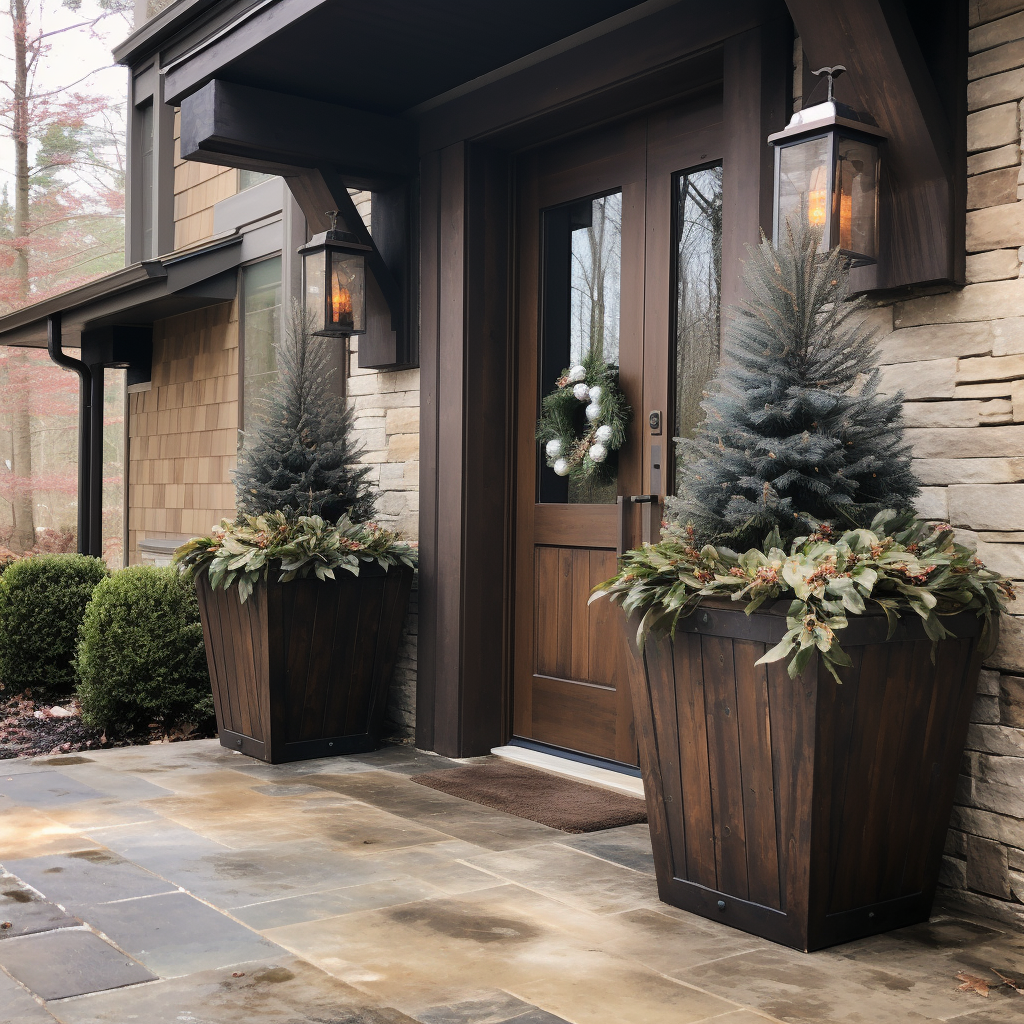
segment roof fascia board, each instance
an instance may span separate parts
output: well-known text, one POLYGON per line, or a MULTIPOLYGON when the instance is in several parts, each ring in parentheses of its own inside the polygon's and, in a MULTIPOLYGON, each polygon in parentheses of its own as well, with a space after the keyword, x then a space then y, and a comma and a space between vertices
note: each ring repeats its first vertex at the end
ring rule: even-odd
POLYGON ((72 290, 27 306, 0 319, 0 345, 45 344, 45 325, 49 316, 60 312, 71 324, 75 321, 92 321, 152 300, 163 295, 185 290, 238 264, 241 260, 243 236, 235 235, 207 247, 129 266, 72 290), (124 302, 128 295, 132 301, 124 302))
POLYGON ((258 43, 270 38, 331 0, 278 0, 249 16, 241 16, 228 30, 206 43, 200 42, 194 51, 183 54, 165 73, 165 102, 177 105, 185 97, 213 79, 222 68, 245 53, 258 43))
MULTIPOLYGON (((223 11, 237 5, 237 0, 222 0, 213 3, 209 0, 177 0, 135 30, 122 42, 113 48, 113 56, 116 63, 131 67, 151 57, 156 51, 176 38, 187 37, 191 28, 208 34, 209 21, 223 11)), ((250 5, 257 0, 249 0, 250 5)))

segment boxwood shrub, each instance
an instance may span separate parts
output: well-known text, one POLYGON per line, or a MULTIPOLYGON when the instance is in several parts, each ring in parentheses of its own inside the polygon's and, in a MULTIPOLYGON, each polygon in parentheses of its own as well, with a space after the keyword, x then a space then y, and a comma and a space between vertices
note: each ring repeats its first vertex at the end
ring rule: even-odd
POLYGON ((76 554, 45 554, 19 560, 6 567, 0 577, 0 678, 8 695, 28 689, 36 701, 59 701, 74 693, 76 680, 73 662, 80 624, 95 586, 109 575, 102 559, 76 554))
POLYGON ((197 602, 193 587, 185 582, 174 568, 136 566, 119 570, 97 586, 82 623, 76 663, 79 678, 78 693, 85 723, 103 729, 110 740, 145 736, 151 724, 158 724, 165 734, 190 727, 205 731, 212 725, 214 710, 197 602))

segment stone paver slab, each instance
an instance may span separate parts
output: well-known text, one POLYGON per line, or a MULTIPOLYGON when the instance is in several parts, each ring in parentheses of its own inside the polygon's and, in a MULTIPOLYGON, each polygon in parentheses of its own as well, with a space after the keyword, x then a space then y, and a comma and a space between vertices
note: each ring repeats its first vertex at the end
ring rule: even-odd
POLYGON ((358 858, 322 844, 300 840, 262 848, 193 855, 186 851, 178 856, 176 864, 165 861, 160 870, 168 879, 185 890, 226 909, 245 906, 270 900, 309 894, 385 878, 392 874, 369 858, 358 858))
POLYGON ((6 1024, 54 1024, 55 1018, 20 984, 0 969, 0 1019, 6 1024))
POLYGON ((154 980, 156 976, 92 932, 82 929, 63 929, 44 933, 19 937, 0 943, 0 965, 14 978, 44 1000, 52 1000, 154 980))
POLYGON ((34 772, 6 776, 0 773, 0 809, 13 804, 19 804, 43 810, 50 808, 62 807, 75 803, 103 799, 104 794, 90 786, 58 771, 38 769, 34 772))
POLYGON ((499 992, 494 994, 465 1000, 431 1008, 416 1014, 417 1020, 424 1024, 506 1024, 511 1021, 521 1022, 526 1015, 539 1009, 505 992, 499 992))
POLYGON ((637 824, 574 836, 568 836, 558 841, 563 845, 582 851, 591 855, 654 877, 655 870, 648 824, 637 824))
POLYGON ((415 1024, 410 1018, 386 1006, 376 1006, 360 992, 297 958, 286 956, 280 959, 268 960, 217 970, 209 970, 178 979, 63 1001, 52 1008, 62 1024, 124 1024, 132 1020, 141 1024, 334 1024, 415 1024))
POLYGON ((655 907, 659 905, 656 882, 653 877, 609 863, 558 843, 546 843, 519 850, 490 853, 468 860, 471 865, 571 906, 599 913, 616 913, 642 907, 655 907))
POLYGON ((80 925, 81 922, 18 881, 14 876, 0 876, 0 921, 9 926, 0 930, 0 942, 17 936, 50 930, 56 928, 80 925))
POLYGON ((394 878, 296 897, 272 900, 232 909, 232 915, 255 929, 261 930, 343 915, 360 911, 406 904, 445 894, 439 888, 409 876, 399 876, 394 878))
POLYGON ((177 887, 105 848, 91 848, 72 852, 3 862, 6 870, 29 884, 47 898, 63 905, 71 903, 97 903, 167 892, 177 887))
POLYGON ((282 950, 250 929, 185 893, 174 893, 95 905, 73 905, 79 916, 163 979, 284 954, 282 950))

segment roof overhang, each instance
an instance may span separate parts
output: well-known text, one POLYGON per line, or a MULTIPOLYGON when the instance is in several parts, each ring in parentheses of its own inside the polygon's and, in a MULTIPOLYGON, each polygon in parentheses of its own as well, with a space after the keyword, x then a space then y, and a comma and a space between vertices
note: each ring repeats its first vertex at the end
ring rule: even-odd
POLYGON ((242 235, 233 234, 195 249, 173 253, 160 258, 130 265, 69 291, 33 304, 0 318, 0 345, 47 347, 47 320, 56 313, 61 315, 66 344, 74 346, 74 337, 87 330, 113 326, 148 326, 160 319, 233 299, 236 291, 236 268, 241 261, 242 235))

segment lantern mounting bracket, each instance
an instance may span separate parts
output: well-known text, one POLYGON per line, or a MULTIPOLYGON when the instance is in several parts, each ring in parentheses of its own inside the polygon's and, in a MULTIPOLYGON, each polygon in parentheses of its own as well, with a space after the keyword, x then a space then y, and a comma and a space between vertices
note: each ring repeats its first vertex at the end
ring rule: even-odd
POLYGON ((828 90, 826 102, 834 102, 834 80, 839 77, 847 71, 846 67, 842 65, 836 65, 831 67, 825 66, 811 73, 818 78, 826 74, 828 78, 828 90))

